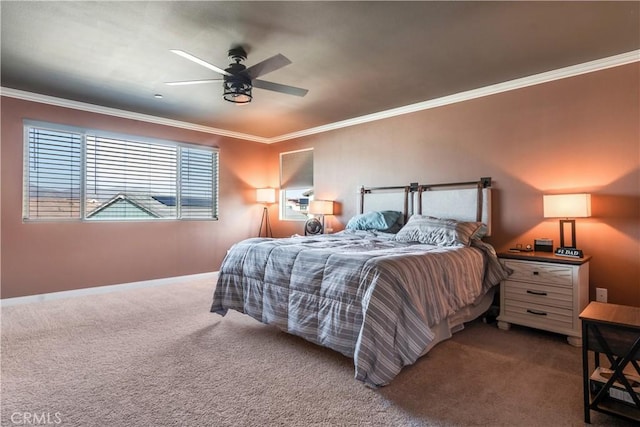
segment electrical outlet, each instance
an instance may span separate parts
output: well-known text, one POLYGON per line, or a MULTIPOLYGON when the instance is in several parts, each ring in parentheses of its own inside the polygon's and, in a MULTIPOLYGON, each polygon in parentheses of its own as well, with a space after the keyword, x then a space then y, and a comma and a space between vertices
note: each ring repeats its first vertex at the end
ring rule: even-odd
POLYGON ((606 303, 608 298, 607 291, 607 289, 605 288, 596 288, 596 301, 606 303))

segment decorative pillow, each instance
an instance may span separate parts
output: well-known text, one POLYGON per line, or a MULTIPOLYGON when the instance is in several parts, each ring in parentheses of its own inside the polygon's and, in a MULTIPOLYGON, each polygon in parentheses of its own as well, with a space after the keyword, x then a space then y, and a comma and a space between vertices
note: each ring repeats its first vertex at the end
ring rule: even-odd
POLYGON ((420 215, 411 215, 406 225, 395 235, 394 240, 402 242, 418 242, 431 245, 446 246, 460 245, 469 246, 472 239, 479 239, 486 235, 486 226, 480 222, 466 222, 449 219, 443 219, 420 215))
POLYGON ((359 214, 351 218, 348 222, 345 228, 349 230, 375 230, 387 232, 397 232, 400 227, 400 222, 402 218, 402 213, 398 211, 374 211, 361 214, 359 214))

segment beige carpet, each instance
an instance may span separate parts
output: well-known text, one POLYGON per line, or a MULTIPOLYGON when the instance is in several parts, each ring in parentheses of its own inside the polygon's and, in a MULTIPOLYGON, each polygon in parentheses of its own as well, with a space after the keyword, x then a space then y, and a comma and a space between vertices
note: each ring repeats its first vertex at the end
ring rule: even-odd
MULTIPOLYGON (((214 284, 210 279, 186 283, 8 307, 2 309, 1 426, 28 425, 24 420, 43 421, 46 414, 51 425, 74 426, 400 426, 567 426, 583 424, 580 350, 566 344, 563 337, 516 327, 507 332, 477 320, 404 371, 388 386, 374 391, 353 379, 353 360, 283 333, 232 311, 224 318, 208 312, 214 284)), ((591 413, 593 425, 629 425, 602 414, 591 413)))

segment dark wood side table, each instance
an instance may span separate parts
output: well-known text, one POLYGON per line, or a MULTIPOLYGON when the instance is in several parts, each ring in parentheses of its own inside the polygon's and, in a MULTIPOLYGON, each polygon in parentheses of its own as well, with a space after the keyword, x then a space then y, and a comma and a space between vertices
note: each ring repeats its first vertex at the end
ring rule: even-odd
POLYGON ((634 307, 596 302, 591 302, 582 312, 579 317, 582 321, 582 338, 584 413, 585 422, 590 424, 590 411, 593 410, 633 421, 640 421, 640 384, 629 376, 633 373, 631 367, 635 368, 635 376, 640 377, 640 313, 640 307, 634 307), (595 368, 593 375, 589 370, 588 351, 593 351, 595 368), (600 366, 600 354, 605 355, 609 363, 609 369, 600 366))

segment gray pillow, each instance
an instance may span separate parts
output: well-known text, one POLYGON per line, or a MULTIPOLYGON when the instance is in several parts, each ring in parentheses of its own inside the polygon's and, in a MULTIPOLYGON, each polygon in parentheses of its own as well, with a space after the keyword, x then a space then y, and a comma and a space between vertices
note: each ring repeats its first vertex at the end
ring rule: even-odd
POLYGON ((480 222, 467 222, 450 219, 443 219, 420 215, 412 215, 407 223, 396 235, 394 239, 400 242, 416 242, 433 245, 442 246, 451 246, 458 245, 469 246, 472 239, 479 239, 486 235, 486 226, 480 222))

